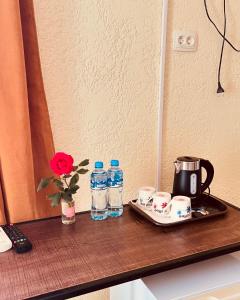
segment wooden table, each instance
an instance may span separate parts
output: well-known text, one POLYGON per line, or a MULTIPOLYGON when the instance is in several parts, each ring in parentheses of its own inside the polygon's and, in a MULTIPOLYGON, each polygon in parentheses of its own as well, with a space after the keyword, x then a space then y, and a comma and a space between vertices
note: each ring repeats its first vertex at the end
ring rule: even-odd
POLYGON ((63 225, 60 218, 54 218, 40 221, 36 221, 20 224, 19 228, 29 237, 33 244, 33 251, 23 254, 16 254, 13 250, 0 254, 0 300, 12 300, 29 298, 34 299, 65 299, 139 278, 216 256, 240 250, 240 210, 231 206, 226 216, 217 218, 169 228, 161 228, 153 225, 137 215, 126 205, 123 217, 114 219, 110 218, 102 222, 90 220, 89 212, 78 214, 75 225, 63 225))

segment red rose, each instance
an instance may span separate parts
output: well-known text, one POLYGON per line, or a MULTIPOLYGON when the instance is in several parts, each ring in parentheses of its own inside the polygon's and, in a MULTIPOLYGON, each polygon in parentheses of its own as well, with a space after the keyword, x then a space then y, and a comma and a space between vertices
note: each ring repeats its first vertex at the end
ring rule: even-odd
POLYGON ((57 152, 51 160, 50 162, 50 166, 54 173, 58 175, 68 174, 72 172, 73 170, 73 163, 74 161, 71 155, 66 154, 62 152, 57 152))

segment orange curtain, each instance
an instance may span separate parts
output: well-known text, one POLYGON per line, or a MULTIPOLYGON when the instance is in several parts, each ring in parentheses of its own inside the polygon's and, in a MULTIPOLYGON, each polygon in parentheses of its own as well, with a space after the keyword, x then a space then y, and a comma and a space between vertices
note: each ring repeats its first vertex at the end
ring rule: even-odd
POLYGON ((11 223, 57 215, 59 215, 59 208, 52 209, 44 191, 38 194, 36 192, 36 187, 41 177, 50 175, 48 162, 54 152, 52 136, 41 71, 37 40, 36 28, 34 18, 34 12, 32 0, 22 0, 18 1, 0 0, 0 7, 0 117, 0 224, 7 222, 11 223))

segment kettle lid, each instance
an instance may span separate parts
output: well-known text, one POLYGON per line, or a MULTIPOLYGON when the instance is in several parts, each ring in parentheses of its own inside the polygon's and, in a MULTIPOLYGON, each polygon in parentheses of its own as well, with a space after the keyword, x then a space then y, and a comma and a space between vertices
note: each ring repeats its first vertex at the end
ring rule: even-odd
POLYGON ((193 157, 189 156, 180 156, 182 157, 178 157, 177 160, 177 161, 184 162, 196 162, 200 161, 200 158, 193 157))

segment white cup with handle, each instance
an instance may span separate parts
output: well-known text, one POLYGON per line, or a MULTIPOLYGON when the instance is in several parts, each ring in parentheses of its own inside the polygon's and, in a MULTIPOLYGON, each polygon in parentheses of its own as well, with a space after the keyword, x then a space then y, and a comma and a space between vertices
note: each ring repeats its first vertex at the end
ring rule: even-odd
POLYGON ((141 187, 138 192, 138 201, 136 202, 142 206, 147 209, 151 209, 152 203, 151 205, 151 201, 155 192, 156 191, 154 187, 146 186, 145 187, 141 187))
POLYGON ((164 209, 164 215, 170 217, 171 219, 171 221, 176 222, 186 220, 191 218, 192 217, 191 204, 191 200, 189 197, 183 196, 176 196, 172 198, 172 199, 164 209))
POLYGON ((171 200, 171 194, 167 192, 156 192, 153 196, 152 208, 152 212, 157 215, 162 216, 164 216, 164 209, 168 204, 171 200))

